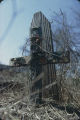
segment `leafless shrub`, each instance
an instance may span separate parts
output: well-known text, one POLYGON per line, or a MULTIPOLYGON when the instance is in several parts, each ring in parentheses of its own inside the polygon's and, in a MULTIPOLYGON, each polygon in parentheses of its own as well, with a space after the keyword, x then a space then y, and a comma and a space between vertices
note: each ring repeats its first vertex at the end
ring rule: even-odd
MULTIPOLYGON (((67 95, 70 96, 69 95, 71 87, 80 90, 78 89, 79 87, 80 82, 79 78, 80 80, 79 76, 80 78, 79 73, 80 73, 78 69, 79 69, 80 63, 79 59, 80 57, 80 50, 78 46, 77 45, 77 44, 80 45, 79 41, 77 40, 77 36, 75 36, 75 34, 74 27, 68 24, 67 21, 66 15, 62 12, 62 11, 61 9, 59 14, 55 13, 54 12, 55 16, 55 18, 53 15, 52 22, 54 26, 54 21, 56 21, 56 27, 54 31, 53 29, 53 43, 54 43, 56 47, 54 49, 57 51, 64 51, 69 50, 70 52, 70 63, 68 64, 60 64, 56 65, 57 73, 57 80, 59 84, 60 88, 60 95, 60 99, 63 99, 63 96, 61 94, 63 94, 63 93, 64 89, 66 89, 65 93, 64 94, 66 94, 66 99, 68 103, 69 99, 69 98, 67 99, 67 95), (75 82, 74 86, 73 84, 73 78, 75 82), (64 84, 67 84, 69 88, 68 90, 67 86, 64 84), (67 93, 66 92, 67 90, 69 92, 67 93)), ((71 97, 72 95, 72 94, 70 94, 71 97)), ((74 92, 73 95, 74 96, 74 92)), ((73 100, 73 97, 72 98, 73 100)))

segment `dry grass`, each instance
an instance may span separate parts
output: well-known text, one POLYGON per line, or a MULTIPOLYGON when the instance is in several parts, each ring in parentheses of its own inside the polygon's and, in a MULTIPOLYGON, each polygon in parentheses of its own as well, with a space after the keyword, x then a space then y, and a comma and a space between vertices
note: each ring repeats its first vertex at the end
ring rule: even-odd
MULTIPOLYGON (((6 86, 3 85, 0 89, 0 119, 5 120, 78 120, 79 118, 79 116, 78 116, 76 111, 74 111, 71 113, 70 113, 66 110, 66 106, 68 104, 64 104, 64 107, 65 109, 59 109, 59 107, 54 106, 54 104, 53 99, 51 104, 50 100, 44 104, 37 106, 36 107, 35 103, 31 103, 29 99, 28 92, 27 93, 28 89, 28 88, 27 84, 28 80, 26 71, 24 69, 24 72, 20 72, 20 71, 17 72, 13 70, 3 70, 5 71, 0 71, 0 80, 3 81, 1 80, 7 81, 9 78, 9 82, 11 79, 11 82, 6 86), (13 79, 13 83, 12 81, 13 79), (21 82, 22 81, 24 82, 21 82)), ((64 96, 66 102, 66 99, 67 101, 66 95, 69 95, 69 93, 66 88, 64 91, 65 98, 64 96)), ((74 92, 73 90, 70 92, 74 92)), ((75 95, 74 98, 76 98, 75 95)), ((78 103, 77 104, 78 106, 78 103)))

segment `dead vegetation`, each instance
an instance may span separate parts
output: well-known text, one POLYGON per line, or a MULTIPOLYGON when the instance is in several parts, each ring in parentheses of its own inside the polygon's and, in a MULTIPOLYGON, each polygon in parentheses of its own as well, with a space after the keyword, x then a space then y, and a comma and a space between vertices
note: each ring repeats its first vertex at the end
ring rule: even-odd
MULTIPOLYGON (((0 77, 1 76, 1 74, 4 79, 14 79, 14 81, 10 83, 6 83, 8 84, 5 86, 0 87, 0 119, 3 120, 79 120, 80 115, 80 111, 79 110, 80 106, 74 106, 74 104, 72 103, 58 103, 52 100, 53 99, 48 99, 44 100, 44 104, 39 105, 39 104, 32 103, 29 98, 27 82, 27 76, 25 71, 24 68, 22 73, 19 67, 19 71, 16 69, 17 72, 12 72, 14 71, 12 67, 12 69, 1 71, 0 73, 0 77), (20 81, 20 80, 16 82, 17 79, 23 79, 21 80, 25 83, 22 85, 22 83, 20 81), (15 74, 10 74, 13 73, 15 74), (1 73, 2 72, 2 74, 1 73)), ((65 96, 68 94, 64 91, 65 92, 65 96)), ((65 99, 66 100, 67 100, 66 96, 65 99)), ((0 79, 1 82, 1 77, 0 79)))
POLYGON ((5 91, 5 89, 3 93, 0 93, 0 119, 3 120, 79 120, 79 116, 76 111, 72 109, 73 110, 68 110, 67 107, 62 107, 56 104, 53 103, 55 102, 50 102, 50 99, 48 103, 48 101, 43 105, 37 106, 33 103, 30 102, 28 98, 29 97, 24 94, 24 91, 22 92, 16 90, 16 91, 11 90, 7 92, 8 91, 5 91))

